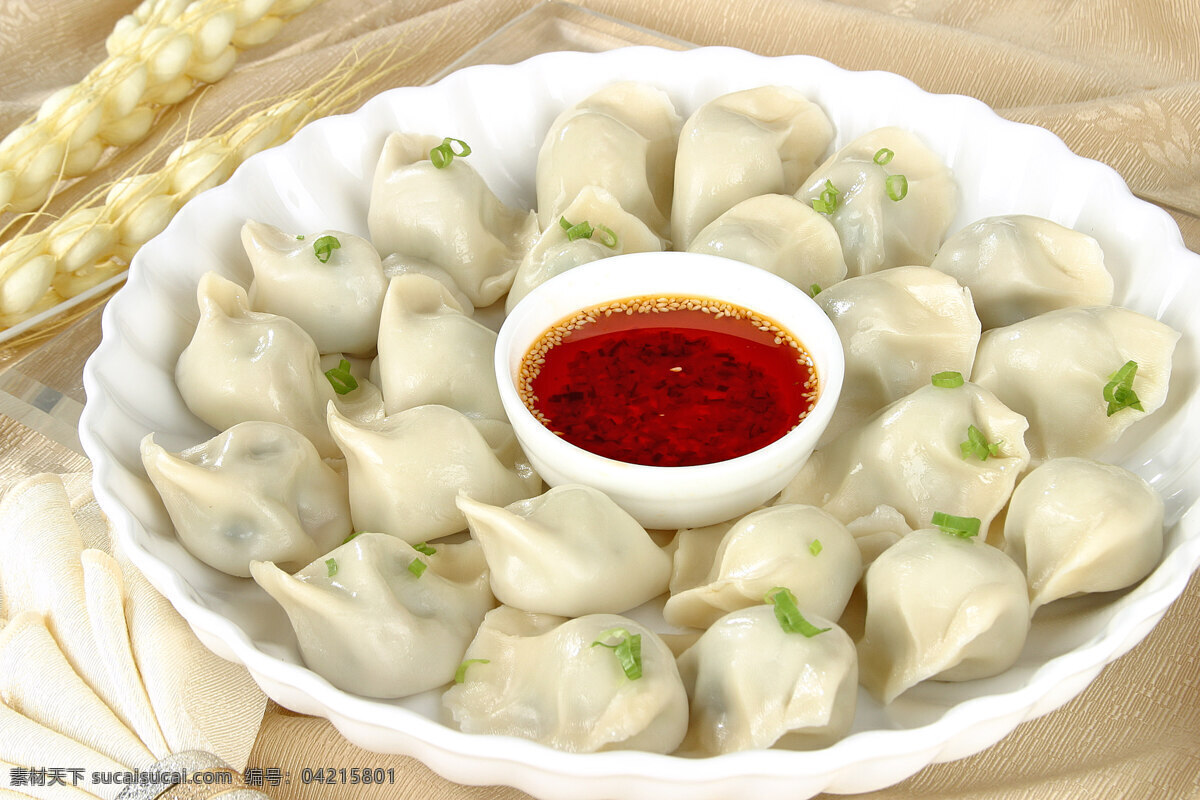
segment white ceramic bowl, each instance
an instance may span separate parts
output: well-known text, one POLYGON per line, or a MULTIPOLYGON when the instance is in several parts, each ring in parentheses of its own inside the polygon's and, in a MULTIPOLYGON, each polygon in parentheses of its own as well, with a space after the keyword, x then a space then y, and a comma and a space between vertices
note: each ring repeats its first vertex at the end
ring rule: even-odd
POLYGON ((555 53, 514 65, 467 68, 431 86, 386 91, 354 114, 315 121, 285 145, 250 158, 225 184, 197 197, 134 259, 129 281, 105 309, 102 342, 84 372, 88 399, 79 434, 93 465, 95 492, 121 548, 188 621, 204 643, 227 658, 243 663, 271 697, 285 707, 329 718, 352 742, 372 750, 413 755, 443 775, 464 784, 510 784, 541 798, 786 798, 796 800, 824 791, 849 793, 880 789, 934 762, 963 758, 998 741, 1023 721, 1051 711, 1083 690, 1104 666, 1142 640, 1182 591, 1200 560, 1200 453, 1193 443, 1200 438, 1200 314, 1200 258, 1183 247, 1178 228, 1163 210, 1136 199, 1111 168, 1076 156, 1044 129, 1005 121, 977 100, 928 94, 895 74, 849 72, 809 56, 769 58, 721 47, 679 52, 633 48, 598 54, 555 53), (173 368, 197 321, 194 293, 199 275, 211 269, 247 284, 250 274, 238 236, 246 217, 297 230, 340 229, 364 235, 371 173, 387 132, 400 129, 461 137, 473 146, 472 162, 504 201, 532 207, 535 154, 555 114, 610 81, 647 80, 668 92, 683 115, 720 93, 767 84, 789 84, 824 106, 835 126, 837 148, 870 128, 898 123, 920 135, 952 168, 962 191, 952 230, 993 214, 1025 213, 1043 216, 1096 237, 1104 249, 1119 303, 1162 320, 1183 333, 1165 406, 1130 430, 1109 458, 1148 479, 1166 498, 1167 522, 1163 563, 1130 591, 1063 601, 1039 611, 1017 664, 997 677, 955 684, 923 683, 883 709, 862 693, 853 732, 830 748, 812 752, 756 751, 698 760, 631 752, 563 754, 525 740, 463 734, 443 724, 436 694, 393 702, 372 701, 340 691, 304 667, 285 614, 253 583, 217 573, 183 551, 141 466, 137 443, 151 430, 163 446, 177 450, 214 434, 186 411, 173 383, 173 368))
POLYGON ((499 333, 495 363, 501 400, 516 435, 535 470, 548 484, 585 483, 603 491, 648 529, 675 529, 708 525, 745 514, 773 497, 800 471, 832 417, 842 384, 845 369, 841 342, 831 321, 806 293, 770 272, 717 256, 679 252, 625 254, 579 266, 538 286, 508 314, 499 333), (545 331, 573 313, 608 302, 642 296, 690 296, 724 301, 760 314, 790 332, 812 355, 820 389, 817 400, 806 419, 778 440, 754 452, 730 460, 688 467, 658 467, 625 463, 591 453, 554 434, 533 416, 518 393, 517 382, 521 361, 545 331))

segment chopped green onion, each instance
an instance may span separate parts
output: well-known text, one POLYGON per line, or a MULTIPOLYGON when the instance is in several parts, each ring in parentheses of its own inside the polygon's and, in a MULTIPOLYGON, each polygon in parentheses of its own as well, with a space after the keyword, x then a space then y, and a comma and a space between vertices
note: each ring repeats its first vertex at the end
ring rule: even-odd
POLYGON ((944 512, 934 512, 931 519, 932 524, 940 529, 944 533, 961 538, 967 539, 978 535, 981 523, 980 519, 972 517, 955 516, 944 512))
POLYGON ((326 371, 325 375, 330 382, 337 394, 344 395, 358 388, 358 383, 351 373, 350 368, 350 362, 344 358, 340 360, 338 367, 326 371))
POLYGON ((829 628, 818 628, 804 618, 796 604, 796 599, 793 593, 785 587, 775 587, 768 591, 764 597, 764 601, 774 605, 774 614, 782 629, 788 633, 800 633, 808 639, 831 629, 829 628))
POLYGON ((885 148, 880 148, 874 155, 873 160, 875 164, 882 166, 887 164, 891 161, 895 154, 891 149, 885 148))
POLYGON ((419 559, 413 559, 408 566, 408 571, 416 577, 420 578, 426 570, 428 566, 427 563, 419 559))
POLYGON ((1000 442, 988 443, 985 434, 973 425, 969 425, 967 433, 968 439, 960 444, 960 450, 964 459, 972 455, 976 456, 979 460, 984 461, 990 456, 998 456, 1000 442))
POLYGON ((449 165, 455 157, 465 157, 471 154, 471 147, 463 140, 446 137, 443 142, 430 150, 430 159, 435 168, 442 169, 449 165), (459 149, 455 149, 454 144, 460 145, 459 149))
POLYGON ((348 543, 349 542, 364 532, 362 531, 355 531, 346 536, 343 541, 342 544, 348 543))
POLYGON ((479 663, 484 664, 490 663, 490 659, 477 658, 464 660, 457 668, 454 678, 455 684, 461 684, 465 681, 467 669, 473 664, 479 663))
POLYGON ((590 239, 594 233, 594 229, 586 220, 576 224, 569 222, 565 217, 560 217, 559 225, 566 231, 568 241, 574 241, 580 239, 590 239))
POLYGON ((890 199, 894 201, 900 201, 907 195, 908 189, 908 182, 905 176, 897 174, 888 176, 885 183, 886 191, 890 199))
POLYGON ((338 570, 338 565, 336 559, 332 558, 329 558, 324 561, 327 567, 327 577, 331 578, 337 574, 338 570))
POLYGON ((319 238, 314 242, 313 247, 316 258, 322 263, 328 263, 331 257, 332 251, 341 247, 339 240, 335 237, 331 235, 326 235, 319 238))
POLYGON ((812 555, 815 556, 819 555, 823 550, 823 546, 819 540, 815 539, 809 544, 809 550, 812 555))
POLYGON ((592 237, 595 238, 603 245, 611 249, 615 249, 618 243, 618 238, 615 232, 606 226, 599 224, 595 228, 595 235, 592 237))
POLYGON ((832 184, 831 180, 827 180, 823 190, 818 198, 812 201, 813 208, 820 213, 827 214, 831 214, 836 210, 837 204, 837 195, 841 192, 832 184))
POLYGON ((304 234, 299 234, 295 236, 297 240, 303 240, 306 238, 304 234))
POLYGON ((602 646, 613 650, 627 678, 634 680, 639 679, 642 675, 641 644, 641 634, 632 634, 624 628, 612 628, 601 633, 598 638, 591 646, 602 646), (617 642, 610 644, 604 641, 611 638, 617 638, 617 642))
POLYGON ((964 379, 962 374, 956 371, 944 371, 932 375, 931 381, 934 386, 941 388, 955 388, 964 385, 964 379))
POLYGON ((412 546, 414 550, 428 556, 436 555, 436 549, 425 542, 421 542, 412 546))
POLYGON ((815 297, 823 290, 818 284, 814 283, 809 286, 810 296, 815 297))
POLYGON ((1130 360, 1110 376, 1108 381, 1103 390, 1103 397, 1108 403, 1106 415, 1110 416, 1125 408, 1132 408, 1139 411, 1145 411, 1132 385, 1138 368, 1137 362, 1130 360))

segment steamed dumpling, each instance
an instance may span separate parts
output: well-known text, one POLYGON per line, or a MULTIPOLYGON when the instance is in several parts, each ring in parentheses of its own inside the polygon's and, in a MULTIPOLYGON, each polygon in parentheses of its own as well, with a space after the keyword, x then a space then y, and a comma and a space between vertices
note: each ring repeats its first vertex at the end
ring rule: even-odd
POLYGON ((687 251, 721 256, 753 265, 777 275, 806 291, 815 286, 824 289, 845 278, 847 270, 837 232, 826 218, 790 194, 764 194, 741 201, 723 213, 702 229, 690 242, 687 251))
POLYGON ((488 613, 465 655, 464 680, 444 693, 443 701, 464 733, 517 736, 568 752, 586 753, 608 750, 642 750, 657 753, 673 752, 685 736, 689 703, 673 655, 662 639, 645 626, 625 617, 608 614, 589 615, 570 620, 548 615, 530 614, 503 606, 488 613), (640 636, 640 677, 629 678, 612 646, 631 636, 640 636))
POLYGON ((848 279, 822 291, 814 299, 830 318, 842 342, 845 359, 845 377, 837 408, 825 434, 826 441, 854 426, 888 404, 928 383, 931 375, 948 370, 969 376, 982 329, 970 293, 952 278, 928 267, 899 267, 848 279))
POLYGON ((727 613, 762 603, 764 595, 775 586, 791 590, 801 611, 836 620, 840 616, 862 572, 861 556, 856 542, 846 527, 831 515, 813 506, 785 504, 757 510, 739 519, 716 541, 715 528, 703 529, 697 537, 691 529, 678 533, 670 597, 662 613, 668 624, 684 627, 706 628, 727 613))
POLYGON ((681 130, 675 168, 674 206, 671 221, 672 243, 677 250, 689 249, 694 238, 706 226, 743 200, 771 193, 794 194, 824 156, 833 138, 833 127, 824 111, 793 88, 778 86, 765 86, 724 94, 705 103, 690 116, 681 130))
POLYGON ((534 213, 508 207, 501 202, 465 158, 455 158, 440 170, 431 163, 428 152, 441 142, 434 137, 393 132, 387 139, 375 171, 368 215, 368 225, 374 246, 385 256, 393 253, 424 260, 447 271, 476 307, 489 306, 508 291, 517 268, 538 230, 534 213))
POLYGON ((329 427, 346 457, 352 515, 357 529, 387 533, 414 544, 464 530, 468 524, 454 502, 460 491, 490 504, 505 505, 540 493, 541 480, 527 464, 507 421, 469 418, 446 406, 424 405, 358 425, 329 408, 329 427))
POLYGON ((231 575, 248 578, 250 561, 269 560, 293 571, 337 546, 352 529, 346 478, 324 462, 310 442, 293 429, 277 423, 250 421, 236 425, 206 442, 173 454, 154 442, 152 433, 141 441, 141 458, 150 479, 162 498, 183 547, 205 563, 231 575))
POLYGON ((518 501, 503 508, 460 495, 456 503, 465 516, 473 538, 480 542, 489 564, 493 591, 500 602, 524 611, 574 617, 595 613, 623 613, 665 592, 670 574, 670 557, 654 543, 642 526, 602 492, 587 486, 564 483, 537 497, 518 501))
POLYGON ((599 187, 586 186, 563 211, 560 217, 551 221, 518 268, 513 285, 506 299, 505 308, 508 313, 535 287, 555 276, 578 266, 610 256, 628 253, 661 251, 664 242, 644 222, 622 209, 615 197, 599 187), (570 238, 561 220, 565 220, 572 226, 588 223, 594 230, 590 237, 570 238))
POLYGON ((434 279, 443 285, 458 304, 465 314, 473 315, 476 309, 468 296, 461 290, 452 276, 444 269, 421 259, 393 253, 382 260, 382 267, 385 278, 390 282, 392 278, 415 273, 420 274, 434 279))
POLYGON ((1162 556, 1164 503, 1160 495, 1141 477, 1118 466, 1077 458, 1051 459, 1029 473, 1015 489, 1004 523, 1004 549, 1027 574, 1032 611, 1057 599, 1081 593, 1111 591, 1128 587, 1150 574, 1162 556))
POLYGON ((854 537, 860 551, 865 568, 886 549, 913 530, 903 515, 894 508, 885 504, 881 504, 865 515, 856 518, 846 523, 846 527, 854 537))
POLYGON ((498 390, 493 363, 497 334, 467 315, 444 284, 424 274, 404 274, 392 279, 387 290, 379 332, 377 366, 386 412, 391 414, 421 405, 445 405, 467 414, 506 421, 498 390))
POLYGON ((1109 305, 1113 297, 1113 279, 1105 267, 1103 252, 1094 238, 1048 220, 1028 215, 1003 215, 979 220, 949 237, 931 263, 931 267, 952 276, 972 293, 984 329, 1005 326, 1060 307, 1109 305))
POLYGON ((368 697, 391 698, 408 696, 452 682, 465 651, 488 610, 496 604, 488 587, 486 564, 476 543, 439 544, 430 556, 395 538, 377 533, 362 533, 291 576, 270 562, 255 561, 250 565, 255 581, 283 607, 291 621, 306 666, 341 690, 368 697))
POLYGON ((1019 656, 1029 630, 1029 607, 1024 576, 1018 566, 1002 551, 976 538, 966 539, 931 529, 913 531, 879 556, 865 574, 867 606, 864 638, 858 643, 860 682, 885 704, 923 680, 961 681, 993 676, 1009 668, 1019 656))
POLYGON ((957 210, 958 192, 951 171, 917 136, 901 128, 889 127, 871 131, 849 143, 814 171, 796 196, 808 203, 818 200, 831 184, 836 191, 836 205, 829 218, 839 234, 850 276, 856 276, 902 265, 929 265, 942 242, 957 210), (888 194, 888 178, 902 175, 907 182, 907 192, 902 199, 894 200, 888 194), (886 164, 877 163, 877 156, 884 149, 895 154, 886 164))
POLYGON ((674 163, 681 120, 668 96, 659 89, 637 82, 611 83, 558 115, 547 132, 538 154, 536 169, 536 195, 540 230, 547 231, 587 186, 595 186, 609 193, 625 211, 640 219, 655 233, 665 238, 671 213, 674 163))
POLYGON ((365 355, 374 352, 384 294, 387 285, 379 255, 366 239, 344 232, 327 230, 298 237, 265 223, 248 220, 242 227, 241 239, 255 275, 248 292, 252 309, 289 317, 308 332, 321 353, 343 353, 365 355))
POLYGON ((814 749, 832 744, 849 732, 856 708, 858 681, 857 654, 850 636, 830 620, 805 613, 806 620, 821 632, 813 636, 784 630, 770 605, 758 605, 728 614, 715 622, 678 659, 680 674, 689 696, 691 714, 688 735, 680 751, 689 755, 706 756, 776 746, 789 749, 814 749))
POLYGON ((928 384, 886 407, 872 417, 814 452, 795 479, 781 492, 780 502, 818 505, 846 524, 870 514, 883 504, 901 513, 912 530, 928 527, 934 512, 979 518, 984 531, 1006 503, 1018 477, 1029 463, 1029 452, 1024 443, 1027 420, 1004 405, 988 390, 970 382, 952 389, 928 384), (961 444, 970 440, 972 425, 997 452, 985 459, 963 453, 961 444))
POLYGON ((1030 421, 1026 440, 1035 463, 1062 456, 1093 456, 1115 442, 1130 425, 1158 409, 1166 400, 1173 351, 1180 334, 1157 320, 1127 309, 1110 306, 1059 309, 1004 327, 984 332, 980 340, 972 380, 994 392, 1004 404, 1030 421), (1143 409, 1125 408, 1109 414, 1104 387, 1129 360, 1138 364, 1132 386, 1143 409))
POLYGON ((181 354, 175 369, 176 384, 189 411, 219 431, 247 420, 273 421, 293 427, 311 441, 323 457, 340 457, 325 421, 326 405, 369 407, 362 397, 379 391, 364 381, 357 389, 343 396, 337 394, 321 366, 321 357, 311 337, 296 323, 285 317, 251 310, 245 289, 211 271, 200 279, 197 296, 201 316, 192 339, 181 354))

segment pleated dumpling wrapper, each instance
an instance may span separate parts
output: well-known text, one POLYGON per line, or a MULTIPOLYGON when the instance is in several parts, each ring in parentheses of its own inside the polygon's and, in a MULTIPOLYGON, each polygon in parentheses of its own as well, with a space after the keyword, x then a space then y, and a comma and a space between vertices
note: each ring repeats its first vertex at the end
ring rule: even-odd
POLYGON ((518 736, 564 751, 585 753, 609 750, 642 750, 657 753, 674 752, 687 732, 688 700, 672 652, 658 635, 632 619, 612 614, 589 615, 570 620, 550 615, 531 614, 503 606, 489 612, 465 655, 458 682, 443 695, 443 702, 461 729, 466 733, 518 736))
POLYGON ((175 371, 176 384, 190 412, 220 432, 247 420, 264 420, 289 425, 310 440, 323 457, 337 458, 341 455, 330 434, 325 421, 326 406, 333 401, 345 413, 360 414, 355 410, 375 405, 371 398, 379 399, 377 387, 364 381, 346 395, 338 395, 322 367, 321 356, 310 335, 287 317, 251 310, 245 289, 211 271, 202 276, 196 292, 201 315, 193 337, 178 359, 175 371))
MULTIPOLYGON (((438 167, 431 158, 431 151, 444 143, 437 137, 394 132, 387 137, 375 171, 368 214, 368 226, 372 242, 383 257, 394 254, 423 260, 447 271, 476 307, 487 307, 503 296, 510 287, 517 268, 536 236, 538 228, 536 213, 507 206, 497 197, 469 161, 477 156, 453 157, 438 167)), ((456 152, 462 152, 461 142, 452 144, 456 152)))
POLYGON ((751 264, 781 277, 807 292, 812 292, 814 286, 822 290, 844 279, 848 271, 837 233, 826 217, 790 194, 771 193, 748 198, 731 207, 697 233, 688 246, 687 251, 719 256, 751 264))
POLYGON ((850 276, 856 276, 903 265, 929 265, 945 237, 958 207, 958 189, 950 168, 914 134, 897 126, 872 130, 849 143, 814 170, 796 196, 827 214, 840 236, 850 276))
POLYGON ((845 357, 845 379, 837 408, 822 440, 828 441, 866 419, 878 410, 928 383, 932 375, 950 370, 969 376, 982 330, 970 293, 951 277, 925 266, 898 267, 848 279, 821 291, 814 299, 830 318, 841 340, 845 357))
POLYGON ((1113 297, 1113 279, 1105 266, 1103 250, 1093 237, 1042 218, 1020 214, 989 217, 979 220, 949 236, 929 266, 953 277, 971 291, 984 329, 1005 326, 1058 308, 1111 304, 1113 297))
POLYGON ((849 430, 815 451, 794 480, 781 493, 780 502, 817 504, 847 525, 874 512, 882 504, 901 512, 911 530, 929 527, 934 511, 979 518, 985 531, 1007 502, 1018 477, 1030 462, 1024 439, 1027 420, 1001 403, 991 391, 970 382, 951 387, 928 384, 889 405, 857 427, 849 430))
POLYGON ((780 746, 789 749, 815 749, 832 744, 848 733, 856 710, 858 686, 857 654, 851 637, 831 620, 814 615, 786 613, 780 619, 777 597, 771 605, 757 605, 729 613, 715 622, 677 660, 690 703, 689 732, 680 753, 703 756, 780 746))
POLYGON ((435 404, 448 406, 465 414, 506 421, 499 393, 493 362, 497 337, 496 332, 476 321, 460 306, 449 289, 435 278, 422 274, 408 273, 392 278, 387 289, 379 331, 377 368, 386 412, 392 414, 421 405, 435 404))
POLYGON ((667 591, 671 558, 655 544, 643 527, 604 493, 588 486, 569 484, 554 487, 542 495, 500 507, 477 501, 463 493, 457 498, 458 508, 464 513, 473 538, 480 542, 489 565, 493 592, 502 603, 524 611, 573 617, 596 613, 623 613, 667 591))
POLYGON ((1026 441, 1035 464, 1053 458, 1069 456, 1092 457, 1117 441, 1130 426, 1159 409, 1166 400, 1174 350, 1181 334, 1160 321, 1132 310, 1114 306, 1060 308, 1011 325, 986 331, 981 337, 971 380, 993 391, 1003 403, 1030 421, 1026 441), (1127 402, 1115 402, 1119 392, 1127 402))
POLYGON ((961 681, 994 676, 1013 666, 1020 654, 1029 630, 1029 606, 1024 575, 1013 559, 978 537, 966 538, 934 529, 920 529, 907 535, 876 558, 864 575, 867 605, 864 637, 858 643, 860 682, 884 703, 888 703, 923 680, 961 681))
POLYGON ((254 273, 248 294, 252 309, 288 317, 308 332, 321 353, 341 353, 367 356, 375 350, 381 312, 387 284, 380 257, 370 242, 363 238, 343 231, 327 230, 297 236, 265 223, 249 220, 242 226, 241 239, 254 273))
POLYGON ((707 225, 744 200, 766 194, 794 194, 825 155, 833 138, 833 126, 823 109, 793 88, 780 86, 762 86, 721 95, 701 105, 685 122, 680 133, 676 165, 671 235, 675 249, 685 250, 707 225))
POLYGON ((606 190, 596 186, 585 186, 560 216, 549 223, 518 268, 513 285, 505 301, 505 309, 508 313, 536 286, 577 266, 614 255, 643 252, 655 252, 663 249, 663 240, 640 219, 622 208, 618 200, 606 190))
POLYGON ((337 546, 352 529, 346 477, 323 461, 312 444, 298 432, 278 423, 249 421, 234 426, 208 441, 173 454, 155 443, 151 433, 141 441, 141 459, 149 477, 163 501, 180 540, 188 551, 210 566, 237 577, 250 577, 250 561, 269 559, 292 572, 337 546))
POLYGON ((549 230, 587 186, 598 187, 612 196, 620 206, 664 239, 668 234, 677 143, 681 120, 666 92, 648 84, 626 81, 609 84, 560 113, 551 124, 539 150, 536 168, 536 195, 540 230, 549 230))
POLYGON ((1157 566, 1162 557, 1164 502, 1158 492, 1139 476, 1123 468, 1087 459, 1065 457, 1045 462, 1025 476, 1014 491, 1004 522, 1004 550, 1026 571, 1032 611, 1054 600, 1083 593, 1112 591, 1128 587, 1145 577, 1157 566))
POLYGON ((677 533, 670 596, 662 612, 667 622, 680 627, 706 628, 728 612, 760 604, 767 591, 778 586, 793 592, 802 613, 838 620, 863 572, 860 550, 847 527, 825 511, 809 505, 785 504, 756 510, 731 524, 677 533), (719 540, 715 534, 726 528, 719 540))
POLYGON ((450 683, 485 613, 496 604, 488 586, 486 563, 476 542, 415 548, 397 538, 377 533, 362 533, 291 576, 268 561, 251 563, 254 580, 283 607, 292 623, 305 664, 336 687, 360 695, 383 698, 404 697, 450 683))
POLYGON ((467 529, 466 520, 454 501, 460 491, 484 502, 502 506, 541 493, 541 479, 527 463, 508 422, 470 418, 453 409, 438 405, 423 405, 359 425, 329 408, 329 426, 346 458, 352 516, 357 529, 388 533, 413 545, 467 529))

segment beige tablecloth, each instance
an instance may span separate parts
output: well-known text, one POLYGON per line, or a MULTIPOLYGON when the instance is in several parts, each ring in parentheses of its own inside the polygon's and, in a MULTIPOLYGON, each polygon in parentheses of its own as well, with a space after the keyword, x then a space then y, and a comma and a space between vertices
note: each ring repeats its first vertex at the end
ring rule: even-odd
MULTIPOLYGON (((632 43, 671 44, 667 37, 701 45, 732 45, 763 54, 809 53, 851 69, 883 69, 906 75, 927 90, 968 94, 984 100, 1008 118, 1043 125, 1061 136, 1074 151, 1115 166, 1138 195, 1167 209, 1176 218, 1191 249, 1200 250, 1200 0, 1166 0, 1136 4, 1115 0, 581 0, 582 9, 617 18, 612 20, 562 7, 546 9, 533 0, 326 0, 288 22, 271 42, 243 53, 234 72, 177 115, 197 132, 244 104, 297 91, 324 76, 354 47, 379 59, 375 76, 328 108, 345 111, 380 88, 427 82, 468 53, 473 60, 511 60, 546 46, 598 49, 632 43)), ((1000 744, 972 758, 928 768, 905 782, 869 797, 996 800, 1022 798, 1200 798, 1200 581, 1196 580, 1144 643, 1106 669, 1092 686, 1062 710, 1023 725, 1000 744)), ((6 0, 0 4, 0 134, 20 123, 51 90, 77 80, 103 56, 103 39, 116 20, 136 4, 117 0, 6 0)), ((524 795, 512 789, 456 787, 407 757, 374 755, 348 744, 327 722, 293 714, 271 705, 266 714, 248 764, 298 775, 304 766, 395 766, 398 782, 375 787, 291 783, 264 789, 274 798, 516 798, 524 795)), ((5 446, 0 475, 9 477, 59 464, 64 471, 84 467, 74 455, 2 417, 5 446)), ((51 204, 52 212, 117 173, 145 148, 116 161, 51 204)), ((0 361, 16 359, 25 351, 10 348, 0 361)))

